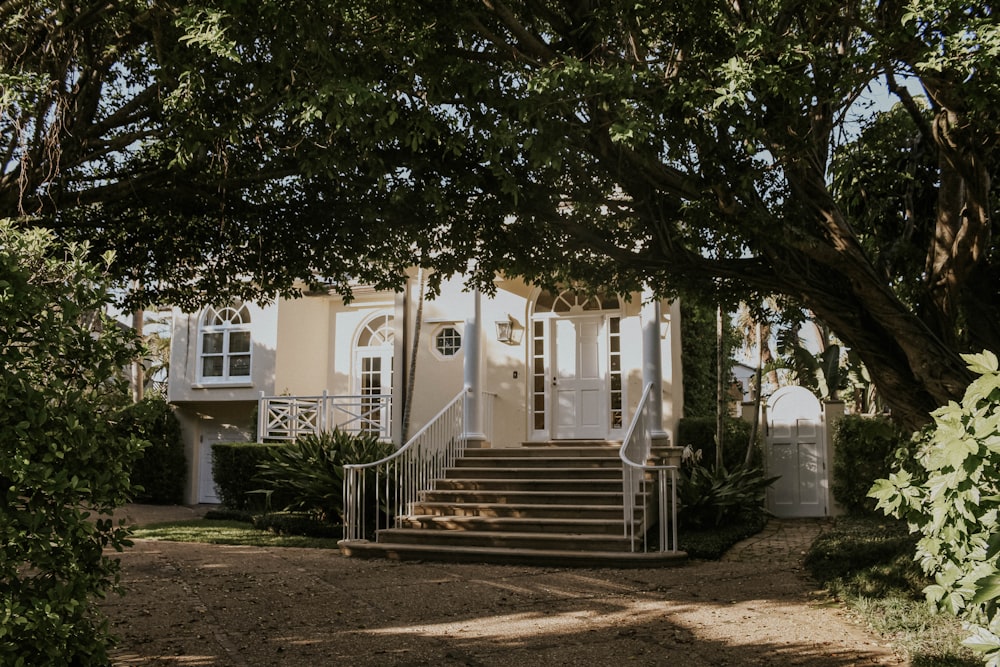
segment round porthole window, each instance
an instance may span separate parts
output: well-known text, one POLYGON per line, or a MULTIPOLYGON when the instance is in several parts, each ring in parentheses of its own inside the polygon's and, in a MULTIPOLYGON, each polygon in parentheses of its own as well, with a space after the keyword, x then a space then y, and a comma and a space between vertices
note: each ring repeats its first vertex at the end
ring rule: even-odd
POLYGON ((450 326, 446 326, 439 330, 435 336, 434 341, 435 349, 442 357, 449 358, 454 357, 460 351, 462 342, 461 335, 457 328, 450 326))

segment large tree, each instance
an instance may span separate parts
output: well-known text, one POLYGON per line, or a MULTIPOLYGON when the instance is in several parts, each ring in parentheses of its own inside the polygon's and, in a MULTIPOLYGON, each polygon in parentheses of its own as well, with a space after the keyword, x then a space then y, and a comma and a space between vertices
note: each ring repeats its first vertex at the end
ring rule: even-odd
POLYGON ((581 279, 623 291, 647 283, 663 294, 692 293, 757 302, 774 294, 810 310, 865 362, 898 420, 911 427, 925 422, 931 409, 961 395, 970 378, 958 354, 969 349, 1000 349, 999 271, 992 243, 995 199, 992 190, 1000 112, 1000 33, 991 3, 948 0, 729 0, 683 3, 511 0, 363 0, 328 2, 123 0, 112 2, 18 0, 0 6, 4 160, 0 188, 0 214, 21 214, 70 236, 90 238, 95 249, 118 248, 120 274, 142 288, 139 295, 189 304, 226 295, 258 296, 290 291, 296 278, 320 278, 342 291, 353 278, 391 287, 415 260, 443 275, 474 265, 474 279, 488 288, 496 270, 548 283, 581 279), (884 88, 910 123, 894 142, 877 130, 881 118, 863 103, 884 88), (834 177, 833 165, 861 151, 883 197, 861 207, 868 182, 834 177))

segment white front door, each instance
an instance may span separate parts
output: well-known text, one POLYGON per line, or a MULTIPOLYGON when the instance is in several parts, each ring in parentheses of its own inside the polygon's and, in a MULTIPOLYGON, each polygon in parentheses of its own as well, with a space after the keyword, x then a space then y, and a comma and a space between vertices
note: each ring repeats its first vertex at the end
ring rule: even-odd
POLYGON ((552 381, 551 391, 552 401, 552 438, 557 439, 605 439, 608 434, 607 420, 608 404, 605 364, 605 320, 603 316, 574 318, 563 317, 551 319, 552 381))
POLYGON ((780 518, 827 516, 828 507, 827 494, 828 489, 824 431, 821 407, 814 395, 801 387, 784 387, 774 394, 768 404, 768 432, 766 440, 766 462, 768 475, 781 477, 768 489, 768 510, 780 518))
POLYGON ((212 440, 207 439, 202 434, 200 445, 199 467, 198 500, 199 503, 219 503, 220 499, 218 498, 213 477, 212 456, 212 440))

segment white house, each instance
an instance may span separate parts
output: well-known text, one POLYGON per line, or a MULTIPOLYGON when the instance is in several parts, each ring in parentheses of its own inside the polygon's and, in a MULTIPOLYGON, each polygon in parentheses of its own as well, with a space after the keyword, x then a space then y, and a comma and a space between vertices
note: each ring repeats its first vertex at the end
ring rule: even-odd
POLYGON ((472 446, 507 447, 554 440, 621 441, 646 385, 653 387, 654 433, 672 440, 682 408, 679 307, 641 294, 589 296, 567 290, 554 294, 516 279, 497 279, 493 297, 465 290, 459 277, 446 282, 436 300, 425 300, 418 320, 421 287, 414 271, 399 294, 358 287, 350 304, 334 294, 313 294, 260 307, 252 304, 220 304, 195 313, 174 312, 169 396, 182 423, 191 471, 185 495, 187 502, 216 502, 211 472, 211 444, 220 441, 246 441, 254 436, 287 437, 322 420, 324 425, 377 431, 400 444, 402 433, 414 434, 456 396, 465 392, 465 438, 472 446), (292 411, 324 403, 322 418, 316 412, 296 424, 292 411))

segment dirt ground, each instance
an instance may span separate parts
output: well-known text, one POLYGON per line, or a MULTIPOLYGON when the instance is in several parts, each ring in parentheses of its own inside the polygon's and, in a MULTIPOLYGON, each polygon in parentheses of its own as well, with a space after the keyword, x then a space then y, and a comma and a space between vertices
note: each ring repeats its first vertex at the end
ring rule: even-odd
POLYGON ((494 666, 608 664, 704 666, 747 665, 787 666, 907 665, 907 661, 815 589, 800 566, 804 547, 826 525, 822 522, 772 521, 765 533, 739 545, 721 562, 693 562, 680 568, 623 570, 439 564, 347 559, 330 550, 219 546, 138 540, 122 557, 126 596, 111 596, 103 605, 121 642, 114 655, 116 665, 234 666, 295 665, 494 666))

